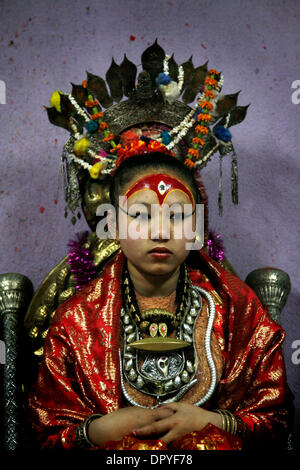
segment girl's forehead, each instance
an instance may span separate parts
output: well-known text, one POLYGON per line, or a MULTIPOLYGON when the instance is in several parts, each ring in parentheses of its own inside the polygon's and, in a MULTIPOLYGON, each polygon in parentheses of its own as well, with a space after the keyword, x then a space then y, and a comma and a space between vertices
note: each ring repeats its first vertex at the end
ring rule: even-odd
POLYGON ((152 171, 136 177, 127 186, 123 194, 129 202, 142 202, 159 203, 161 206, 164 202, 173 203, 191 203, 194 205, 195 201, 192 192, 187 183, 174 174, 164 172, 156 173, 152 171))

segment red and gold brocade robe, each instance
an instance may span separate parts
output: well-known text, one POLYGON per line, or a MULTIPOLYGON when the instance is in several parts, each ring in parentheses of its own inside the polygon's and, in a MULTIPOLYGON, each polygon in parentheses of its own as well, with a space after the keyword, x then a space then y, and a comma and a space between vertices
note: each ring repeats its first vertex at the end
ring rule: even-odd
MULTIPOLYGON (((287 385, 284 361, 281 348, 285 335, 281 327, 272 320, 251 289, 235 276, 223 269, 203 252, 199 251, 192 254, 193 265, 187 266, 192 283, 205 289, 212 294, 216 304, 216 313, 211 344, 217 368, 218 384, 212 398, 202 406, 207 409, 223 408, 233 412, 238 421, 238 438, 231 435, 210 424, 201 431, 195 431, 174 442, 168 447, 160 440, 147 442, 128 436, 118 445, 108 444, 105 449, 239 449, 243 441, 243 448, 284 444, 291 429, 293 397, 287 385)), ((122 303, 122 273, 125 260, 124 254, 120 251, 105 266, 103 274, 86 285, 75 295, 57 309, 45 342, 43 359, 36 384, 29 397, 29 409, 32 422, 40 445, 44 447, 62 447, 68 449, 74 447, 77 425, 90 415, 96 413, 107 414, 124 406, 120 382, 119 349, 122 338, 120 315, 122 303)), ((207 320, 207 309, 204 301, 204 313, 198 316, 195 328, 195 338, 199 362, 198 381, 181 400, 194 404, 206 393, 210 378, 202 342, 207 320)), ((153 398, 135 390, 127 384, 126 388, 139 403, 150 405, 153 398)))

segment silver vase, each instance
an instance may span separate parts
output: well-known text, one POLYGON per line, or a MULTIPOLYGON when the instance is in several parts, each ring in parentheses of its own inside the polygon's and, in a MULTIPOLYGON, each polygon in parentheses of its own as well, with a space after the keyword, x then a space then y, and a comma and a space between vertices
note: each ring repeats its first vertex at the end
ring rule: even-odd
POLYGON ((255 292, 263 305, 266 306, 271 316, 276 322, 280 324, 280 315, 285 304, 291 288, 290 278, 288 274, 280 269, 268 267, 257 269, 249 273, 245 281, 255 292))

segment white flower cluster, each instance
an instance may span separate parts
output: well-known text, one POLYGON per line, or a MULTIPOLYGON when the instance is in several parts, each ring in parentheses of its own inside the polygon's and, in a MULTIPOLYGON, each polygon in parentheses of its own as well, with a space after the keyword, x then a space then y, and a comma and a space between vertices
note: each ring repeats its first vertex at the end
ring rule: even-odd
POLYGON ((92 165, 91 165, 83 160, 79 158, 73 153, 69 154, 70 159, 81 165, 84 169, 89 170, 92 168, 92 165))
MULTIPOLYGON (((181 93, 183 84, 184 82, 184 71, 182 66, 180 66, 178 70, 178 82, 176 82, 172 80, 166 85, 160 85, 160 89, 166 101, 170 104, 174 103, 181 93)), ((170 57, 169 55, 166 55, 163 62, 163 70, 165 75, 169 76, 169 66, 168 64, 170 57)))
POLYGON ((84 110, 80 107, 75 99, 71 94, 67 94, 67 96, 68 98, 75 108, 78 114, 79 114, 84 118, 86 122, 89 122, 90 120, 90 118, 84 110))

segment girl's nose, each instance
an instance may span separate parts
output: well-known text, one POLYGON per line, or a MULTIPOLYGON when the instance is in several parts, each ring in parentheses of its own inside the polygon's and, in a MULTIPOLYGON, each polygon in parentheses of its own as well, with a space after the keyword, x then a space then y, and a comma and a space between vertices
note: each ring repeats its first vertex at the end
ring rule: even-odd
POLYGON ((171 229, 170 224, 170 220, 163 216, 161 209, 158 214, 157 212, 151 219, 150 228, 149 226, 150 232, 150 238, 153 240, 163 240, 165 241, 170 239, 170 231, 171 229))

